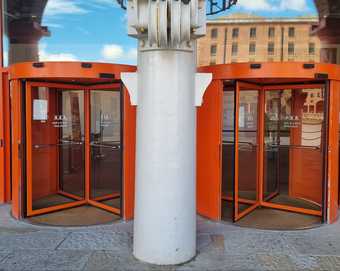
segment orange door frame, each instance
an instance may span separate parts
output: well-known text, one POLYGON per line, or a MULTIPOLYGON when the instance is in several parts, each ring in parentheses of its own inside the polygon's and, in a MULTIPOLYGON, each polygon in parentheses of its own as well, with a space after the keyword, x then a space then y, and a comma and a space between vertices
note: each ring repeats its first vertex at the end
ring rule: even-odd
MULTIPOLYGON (((85 199, 72 204, 54 207, 44 210, 31 210, 29 203, 31 200, 31 192, 28 190, 27 205, 29 209, 28 215, 36 215, 76 206, 87 203, 120 214, 124 219, 128 220, 133 218, 134 202, 133 204, 134 194, 134 179, 135 147, 135 137, 136 111, 135 107, 131 105, 128 93, 126 88, 122 86, 121 91, 123 102, 122 114, 124 114, 123 129, 123 144, 122 148, 123 154, 123 167, 122 171, 123 185, 122 189, 123 197, 123 202, 122 211, 111 208, 94 201, 90 202, 88 192, 85 199)), ((22 155, 21 144, 21 118, 22 114, 21 109, 21 80, 12 80, 11 83, 13 108, 12 108, 13 119, 12 126, 13 138, 12 147, 13 163, 12 167, 13 171, 13 197, 12 210, 13 216, 19 219, 24 217, 24 205, 22 201, 24 194, 22 176, 22 168, 21 159, 22 155), (17 110, 13 110, 14 106, 17 110)), ((27 88, 34 86, 49 86, 60 87, 70 89, 80 89, 85 91, 85 103, 89 106, 89 94, 91 89, 115 89, 122 84, 107 84, 93 85, 88 87, 57 83, 27 82, 27 88)), ((88 170, 86 172, 86 186, 89 187, 90 176, 88 170)), ((29 101, 31 96, 30 91, 26 91, 26 103, 29 101)), ((88 153, 85 159, 88 168, 90 163, 90 157, 88 153)), ((25 114, 27 119, 30 115, 30 105, 26 104, 29 113, 25 114)), ((27 172, 32 169, 29 161, 27 162, 27 172)), ((90 111, 85 108, 85 115, 89 117, 90 111)), ((90 130, 88 125, 86 125, 86 133, 88 134, 90 130)), ((30 153, 29 144, 27 144, 28 154, 30 153)), ((29 155, 27 160, 31 161, 29 155)), ((86 144, 88 149, 90 144, 86 144)), ((28 126, 28 134, 30 133, 28 126)))
MULTIPOLYGON (((260 198, 261 206, 277 209, 305 214, 313 215, 322 217, 322 211, 311 210, 303 208, 297 207, 288 206, 280 204, 271 203, 265 200, 263 200, 263 194, 260 198)), ((323 88, 326 86, 323 84, 314 84, 300 85, 302 84, 296 85, 292 84, 290 85, 286 84, 288 85, 279 85, 281 86, 273 85, 268 85, 264 87, 263 88, 264 92, 263 92, 265 96, 265 91, 269 91, 287 89, 287 88, 295 90, 299 89, 314 88, 323 88)), ((263 120, 264 123, 264 114, 260 116, 263 120)), ((323 159, 327 159, 325 156, 323 159)))
POLYGON ((0 151, 0 203, 8 203, 11 199, 11 155, 10 144, 11 140, 10 125, 10 99, 9 88, 8 73, 6 69, 2 69, 0 76, 0 83, 1 89, 0 98, 0 116, 0 146, 1 144, 0 151))
POLYGON ((261 159, 259 159, 261 154, 260 147, 261 146, 260 141, 262 131, 261 126, 261 122, 260 113, 262 112, 261 107, 262 106, 261 101, 261 86, 255 84, 251 84, 238 81, 236 82, 235 101, 235 123, 234 127, 235 131, 234 154, 234 194, 233 205, 234 209, 233 214, 233 221, 235 222, 239 220, 257 208, 260 204, 260 185, 261 187, 260 177, 261 159), (256 158, 258 163, 257 167, 256 180, 256 200, 246 200, 239 197, 239 121, 240 95, 242 91, 246 91, 248 90, 253 90, 258 91, 257 116, 257 139, 256 146, 257 144, 256 158), (244 203, 250 205, 250 206, 241 212, 239 210, 239 203, 244 203))
MULTIPOLYGON (((315 88, 326 87, 323 85, 318 84, 298 85, 283 85, 279 86, 275 85, 263 87, 259 85, 237 81, 236 85, 235 110, 235 151, 234 158, 235 156, 234 167, 234 198, 224 198, 229 201, 231 200, 234 202, 233 206, 234 212, 233 210, 234 215, 233 219, 235 222, 247 215, 260 206, 305 214, 313 215, 322 217, 323 213, 322 211, 311 210, 298 207, 295 207, 272 203, 268 202, 264 197, 264 133, 265 125, 264 121, 265 113, 265 92, 267 91, 276 90, 284 88, 300 89, 311 88, 315 88), (255 90, 259 90, 258 105, 258 130, 257 134, 258 146, 258 152, 257 157, 258 161, 257 172, 257 200, 255 201, 243 199, 239 197, 238 189, 239 179, 238 180, 239 174, 239 133, 238 129, 239 117, 239 109, 240 93, 242 89, 255 90), (251 205, 251 206, 239 213, 239 203, 243 203, 251 205)), ((274 195, 271 195, 267 198, 270 198, 274 195)), ((324 159, 328 159, 325 156, 324 159)), ((272 193, 276 194, 277 192, 272 193)))

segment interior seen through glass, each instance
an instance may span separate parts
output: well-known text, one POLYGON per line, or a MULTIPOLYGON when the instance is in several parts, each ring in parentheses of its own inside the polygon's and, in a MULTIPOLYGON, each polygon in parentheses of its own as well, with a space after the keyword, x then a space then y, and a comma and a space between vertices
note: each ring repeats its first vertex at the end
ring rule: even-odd
POLYGON ((32 87, 31 112, 31 130, 32 158, 31 183, 28 184, 31 189, 32 201, 32 211, 43 209, 47 212, 50 207, 62 206, 79 201, 95 202, 108 211, 119 211, 121 198, 121 154, 121 95, 119 90, 93 90, 89 91, 90 107, 85 109, 85 90, 72 90, 44 87, 32 87), (85 168, 86 145, 89 144, 90 168, 85 168), (85 186, 86 172, 90 172, 89 185, 85 186), (90 130, 90 139, 86 135, 86 128, 89 124, 90 130), (90 110, 90 119, 86 118, 85 110, 90 110))
POLYGON ((223 139, 222 150, 222 215, 229 218, 233 215, 231 211, 235 200, 235 191, 238 197, 238 207, 237 214, 241 213, 260 200, 260 190, 257 186, 259 173, 259 134, 258 123, 259 118, 264 118, 264 139, 263 156, 264 178, 258 182, 263 187, 262 200, 271 204, 273 208, 294 207, 303 210, 312 210, 321 211, 322 207, 323 175, 323 131, 325 127, 324 106, 324 88, 269 90, 265 91, 264 115, 259 116, 259 90, 240 89, 239 97, 238 120, 238 177, 237 181, 238 190, 234 191, 233 181, 234 175, 234 142, 235 138, 234 119, 235 113, 234 104, 234 89, 229 88, 224 90, 223 101, 223 128, 222 135, 223 139))

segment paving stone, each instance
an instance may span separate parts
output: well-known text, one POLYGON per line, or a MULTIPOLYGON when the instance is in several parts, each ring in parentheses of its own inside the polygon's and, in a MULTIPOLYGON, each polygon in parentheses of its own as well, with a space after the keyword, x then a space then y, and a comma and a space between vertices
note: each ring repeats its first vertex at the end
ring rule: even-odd
POLYGON ((141 262, 137 260, 130 254, 124 256, 118 255, 111 251, 98 251, 93 253, 90 258, 84 270, 93 271, 104 271, 115 270, 130 271, 128 270, 135 271, 148 271, 146 270, 169 271, 177 269, 175 266, 158 266, 145 263, 141 262))
POLYGON ((313 271, 320 270, 340 270, 340 258, 332 256, 317 256, 295 255, 257 255, 258 260, 262 266, 264 270, 297 270, 295 271, 304 270, 309 270, 313 271))
POLYGON ((308 255, 331 255, 340 256, 340 237, 339 233, 337 234, 331 234, 327 232, 306 232, 308 233, 292 234, 285 234, 284 238, 290 247, 294 248, 299 254, 308 255))
POLYGON ((0 236, 4 235, 13 234, 24 234, 31 233, 39 231, 38 229, 25 228, 9 227, 1 227, 0 225, 0 236))
POLYGON ((230 270, 247 270, 251 271, 256 270, 261 270, 261 266, 257 259, 255 255, 230 255, 224 254, 221 250, 220 252, 216 251, 207 251, 198 255, 193 261, 182 266, 176 269, 182 271, 191 270, 210 270, 217 271, 221 270, 225 271, 230 270))
POLYGON ((56 232, 41 232, 37 232, 22 234, 17 234, 5 235, 0 237, 0 249, 40 249, 54 249, 64 240, 68 233, 56 232))
POLYGON ((234 232, 230 233, 226 232, 224 235, 225 242, 224 240, 225 252, 227 254, 234 254, 239 255, 255 253, 266 253, 281 254, 287 252, 291 252, 291 249, 285 241, 280 234, 273 232, 251 232, 247 231, 245 232, 234 232))
POLYGON ((205 248, 209 247, 209 246, 212 242, 211 236, 208 234, 199 234, 197 237, 197 250, 200 251, 204 250, 205 248))
POLYGON ((91 232, 74 232, 69 235, 65 240, 57 249, 86 250, 111 250, 123 253, 129 252, 131 250, 130 243, 130 236, 126 233, 119 233, 106 231, 104 232, 93 231, 91 232))
POLYGON ((67 251, 45 250, 19 250, 10 254, 1 262, 0 266, 0 270, 8 270, 12 271, 19 270, 49 270, 53 271, 64 270, 62 271, 71 270, 82 270, 85 266, 91 254, 90 252, 78 251, 67 251))

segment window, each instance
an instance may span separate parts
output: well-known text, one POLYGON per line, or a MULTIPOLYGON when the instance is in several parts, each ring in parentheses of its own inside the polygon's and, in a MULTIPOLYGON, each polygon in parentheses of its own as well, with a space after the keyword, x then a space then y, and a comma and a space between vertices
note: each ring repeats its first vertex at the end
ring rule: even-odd
POLYGON ((234 28, 232 31, 232 37, 234 38, 238 38, 239 34, 239 29, 238 28, 234 28))
POLYGON ((215 28, 211 30, 211 39, 216 39, 218 36, 218 30, 219 29, 215 28))
POLYGON ((273 27, 269 27, 268 32, 268 37, 270 38, 274 38, 275 36, 275 28, 273 27))
POLYGON ((274 42, 269 42, 268 45, 268 55, 274 55, 275 51, 275 46, 274 42))
POLYGON ((238 54, 238 44, 237 43, 233 43, 232 46, 232 55, 234 56, 238 54))
POLYGON ((294 43, 288 43, 288 54, 290 55, 294 55, 295 51, 295 47, 294 43))
POLYGON ((253 42, 249 44, 249 54, 252 55, 256 53, 256 43, 253 42))
POLYGON ((314 55, 315 53, 315 43, 309 43, 309 53, 310 55, 314 55))
POLYGON ((289 27, 288 36, 291 38, 295 37, 295 28, 293 27, 289 27))
POLYGON ((251 29, 250 27, 250 38, 256 38, 256 28, 252 27, 251 29))
POLYGON ((210 50, 210 54, 211 56, 215 56, 217 53, 217 45, 211 45, 210 50))

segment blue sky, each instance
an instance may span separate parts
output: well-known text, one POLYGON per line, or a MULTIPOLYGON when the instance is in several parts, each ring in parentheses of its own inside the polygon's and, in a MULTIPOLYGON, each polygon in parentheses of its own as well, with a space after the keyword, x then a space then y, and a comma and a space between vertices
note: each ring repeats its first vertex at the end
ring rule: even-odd
MULTIPOLYGON (((48 26, 51 32, 51 36, 43 38, 40 42, 40 52, 41 60, 68 60, 99 61, 134 64, 136 61, 136 40, 127 36, 126 31, 126 17, 125 12, 118 7, 114 0, 49 0, 43 19, 43 25, 48 26)), ((239 0, 238 5, 231 10, 220 14, 225 15, 237 12, 244 12, 256 14, 264 16, 292 16, 317 15, 314 5, 313 0, 239 0)))

